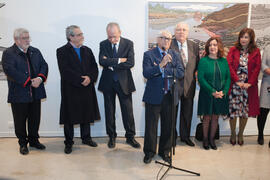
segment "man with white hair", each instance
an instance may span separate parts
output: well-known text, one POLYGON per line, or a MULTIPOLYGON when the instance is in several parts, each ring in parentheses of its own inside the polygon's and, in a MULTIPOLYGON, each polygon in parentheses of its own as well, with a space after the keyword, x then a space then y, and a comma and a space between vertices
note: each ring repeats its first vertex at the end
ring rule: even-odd
POLYGON ((143 62, 143 75, 147 80, 145 89, 143 97, 143 101, 145 102, 145 123, 144 150, 145 156, 143 160, 146 164, 150 163, 152 159, 156 153, 157 139, 157 131, 159 115, 161 118, 161 132, 159 144, 159 148, 158 153, 165 162, 170 162, 169 152, 172 145, 172 95, 174 98, 175 94, 172 94, 170 85, 173 83, 173 79, 169 77, 172 77, 174 71, 176 78, 180 78, 184 76, 184 71, 183 67, 180 63, 179 55, 173 50, 169 49, 171 42, 172 36, 170 32, 166 31, 161 31, 157 39, 158 47, 155 48, 144 53, 143 62))
MULTIPOLYGON (((188 24, 184 23, 185 22, 181 22, 176 25, 175 30, 175 37, 172 41, 170 48, 176 51, 180 54, 181 60, 181 64, 183 64, 185 71, 184 78, 180 79, 178 84, 179 96, 179 100, 181 101, 180 114, 180 126, 179 128, 181 141, 185 143, 190 146, 194 146, 194 144, 190 138, 190 133, 193 110, 193 101, 195 93, 196 85, 196 78, 197 68, 199 60, 199 48, 198 44, 197 44, 192 41, 188 40, 189 28, 188 24)), ((178 106, 177 104, 176 115, 177 119, 178 106)), ((177 136, 177 130, 176 132, 176 138, 177 136)))
POLYGON ((39 142, 39 136, 38 132, 40 123, 41 99, 46 98, 46 94, 44 86, 44 82, 46 81, 48 72, 48 66, 43 57, 40 51, 36 48, 30 46, 30 38, 28 30, 23 28, 19 28, 14 31, 14 45, 4 51, 2 57, 2 63, 4 71, 7 76, 9 90, 8 93, 8 103, 11 103, 11 107, 13 115, 15 129, 15 133, 19 141, 20 149, 20 153, 24 155, 29 153, 27 146, 28 142, 31 146, 41 150, 45 150, 45 146, 39 142), (28 135, 26 129, 26 120, 28 127, 28 135))

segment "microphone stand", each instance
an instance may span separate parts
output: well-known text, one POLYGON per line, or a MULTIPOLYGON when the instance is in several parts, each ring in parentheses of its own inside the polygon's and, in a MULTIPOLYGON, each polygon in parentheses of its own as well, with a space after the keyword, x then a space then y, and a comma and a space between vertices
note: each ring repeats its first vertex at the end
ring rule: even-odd
POLYGON ((166 78, 172 78, 173 80, 171 86, 171 112, 172 114, 171 119, 172 117, 171 124, 171 137, 170 142, 171 140, 171 146, 172 144, 169 154, 170 160, 169 164, 157 161, 155 161, 155 163, 160 164, 164 166, 168 167, 164 174, 161 176, 160 180, 162 180, 166 174, 167 174, 170 169, 175 169, 181 171, 182 171, 199 176, 200 176, 200 173, 198 173, 184 169, 179 168, 172 165, 172 156, 175 155, 175 148, 176 144, 175 137, 175 124, 176 106, 174 99, 175 95, 175 85, 177 80, 175 74, 175 68, 171 63, 173 71, 173 75, 166 78))

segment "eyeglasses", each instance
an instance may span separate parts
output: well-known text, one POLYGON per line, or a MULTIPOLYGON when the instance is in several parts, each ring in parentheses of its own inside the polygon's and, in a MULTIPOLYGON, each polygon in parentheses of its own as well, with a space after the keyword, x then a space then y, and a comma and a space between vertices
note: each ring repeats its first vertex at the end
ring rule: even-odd
POLYGON ((171 38, 160 36, 162 37, 158 37, 163 40, 170 41, 171 39, 171 38))
POLYGON ((83 33, 78 33, 80 34, 76 34, 73 36, 79 37, 83 36, 83 33))
POLYGON ((25 40, 31 40, 29 36, 24 36, 26 37, 20 37, 20 39, 25 40))

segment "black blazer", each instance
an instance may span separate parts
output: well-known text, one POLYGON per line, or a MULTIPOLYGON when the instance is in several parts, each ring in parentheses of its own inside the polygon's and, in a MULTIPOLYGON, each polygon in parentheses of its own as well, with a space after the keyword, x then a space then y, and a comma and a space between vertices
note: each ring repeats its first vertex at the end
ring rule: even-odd
MULTIPOLYGON (((185 68, 185 73, 184 78, 180 80, 179 85, 179 96, 184 95, 184 97, 189 98, 194 98, 196 86, 196 81, 195 72, 197 71, 197 67, 200 59, 199 54, 199 48, 198 44, 193 42, 194 41, 187 40, 188 56, 188 62, 185 68)), ((170 48, 176 51, 180 54, 181 63, 183 64, 181 56, 181 51, 180 53, 178 45, 176 39, 173 39, 170 48)))
POLYGON ((99 59, 99 64, 104 67, 103 68, 103 69, 99 84, 98 89, 99 90, 103 92, 110 91, 112 86, 113 80, 113 71, 108 67, 113 67, 114 70, 117 74, 120 85, 124 93, 127 95, 135 91, 135 87, 131 71, 130 70, 134 65, 134 53, 133 42, 129 40, 122 37, 121 36, 117 54, 117 58, 113 58, 113 54, 112 45, 108 39, 101 42, 100 44, 99 59), (123 63, 118 63, 118 58, 127 58, 127 61, 123 63))

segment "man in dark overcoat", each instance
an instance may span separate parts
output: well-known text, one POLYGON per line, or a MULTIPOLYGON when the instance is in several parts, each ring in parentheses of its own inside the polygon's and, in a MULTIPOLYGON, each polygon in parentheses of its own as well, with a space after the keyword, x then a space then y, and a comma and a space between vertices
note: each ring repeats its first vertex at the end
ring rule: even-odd
POLYGON ((96 61, 91 49, 83 45, 84 37, 80 27, 75 25, 71 25, 66 28, 66 37, 68 41, 66 45, 57 49, 57 55, 58 65, 61 77, 61 96, 60 119, 60 124, 64 124, 65 143, 65 147, 64 152, 69 155, 72 151, 74 131, 74 124, 80 124, 80 131, 81 135, 82 143, 93 147, 97 147, 97 143, 92 140, 90 133, 90 123, 100 119, 100 115, 97 100, 95 89, 95 83, 97 79, 98 75, 98 70, 96 61))

